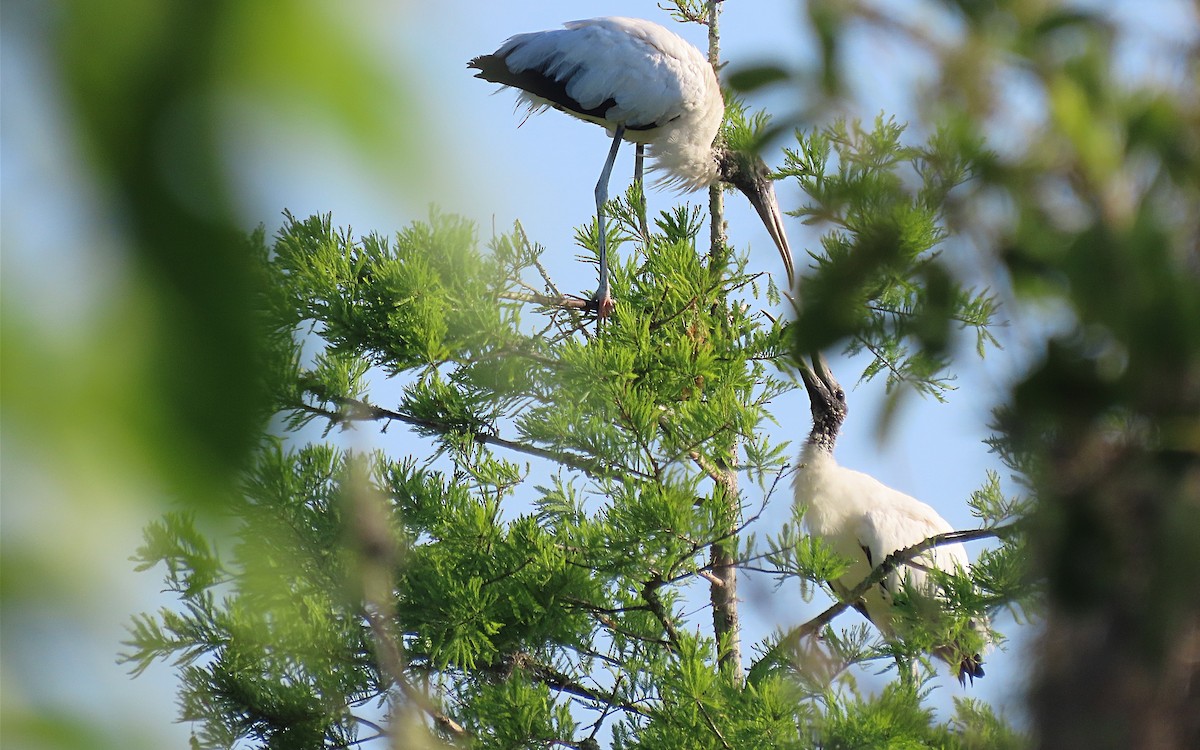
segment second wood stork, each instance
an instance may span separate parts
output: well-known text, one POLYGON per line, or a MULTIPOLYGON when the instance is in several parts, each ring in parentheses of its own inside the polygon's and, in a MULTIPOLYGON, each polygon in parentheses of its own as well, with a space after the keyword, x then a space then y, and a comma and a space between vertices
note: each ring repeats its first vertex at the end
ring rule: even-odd
MULTIPOLYGON (((800 372, 810 399, 813 426, 802 452, 794 483, 796 504, 806 507, 804 521, 810 533, 825 540, 840 555, 855 562, 848 571, 830 585, 844 598, 893 552, 915 545, 933 536, 952 531, 953 527, 928 505, 887 486, 870 476, 838 465, 833 456, 833 447, 847 412, 846 396, 822 356, 816 355, 811 366, 802 360, 800 372)), ((895 635, 893 597, 901 588, 906 577, 914 590, 935 596, 936 588, 927 572, 931 567, 948 572, 964 572, 970 567, 964 546, 955 543, 937 546, 896 569, 854 605, 887 637, 895 635)), ((969 624, 970 633, 936 648, 934 653, 952 666, 960 682, 984 676, 980 652, 987 644, 986 619, 973 619, 969 624)))
POLYGON ((612 168, 622 139, 647 146, 656 170, 663 172, 658 183, 691 192, 722 180, 741 190, 755 207, 782 256, 790 285, 793 280, 793 264, 778 204, 766 164, 755 154, 735 152, 715 141, 724 115, 724 102, 715 71, 698 49, 663 26, 641 19, 606 17, 565 23, 564 28, 514 35, 493 53, 476 57, 467 64, 480 79, 520 89, 519 99, 533 111, 553 107, 581 119, 602 125, 613 136, 612 144, 595 190, 599 244, 599 285, 593 299, 599 317, 606 317, 614 309, 609 285, 604 210, 612 168))

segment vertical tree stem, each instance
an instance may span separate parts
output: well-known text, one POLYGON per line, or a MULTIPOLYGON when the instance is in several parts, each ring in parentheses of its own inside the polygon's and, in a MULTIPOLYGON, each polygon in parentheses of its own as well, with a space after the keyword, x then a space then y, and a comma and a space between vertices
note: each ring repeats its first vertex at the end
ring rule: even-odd
MULTIPOLYGON (((726 240, 723 199, 723 187, 719 181, 709 187, 710 224, 710 248, 709 259, 710 263, 719 258, 725 251, 726 240)), ((708 61, 718 71, 720 62, 720 37, 719 26, 720 0, 710 0, 708 4, 708 61)))
MULTIPOLYGON (((714 633, 718 643, 718 663, 736 685, 742 682, 740 626, 737 604, 737 570, 735 566, 735 554, 738 544, 734 532, 737 527, 740 510, 738 479, 735 469, 739 445, 736 439, 731 443, 729 458, 722 470, 722 478, 716 490, 716 498, 723 503, 721 516, 724 523, 725 538, 711 546, 711 571, 720 582, 710 585, 710 598, 713 608, 714 633)), ((709 264, 724 263, 726 242, 722 186, 718 183, 709 188, 710 223, 710 241, 709 264)), ((711 0, 708 4, 708 59, 716 70, 720 61, 720 47, 719 28, 720 0, 711 0)))

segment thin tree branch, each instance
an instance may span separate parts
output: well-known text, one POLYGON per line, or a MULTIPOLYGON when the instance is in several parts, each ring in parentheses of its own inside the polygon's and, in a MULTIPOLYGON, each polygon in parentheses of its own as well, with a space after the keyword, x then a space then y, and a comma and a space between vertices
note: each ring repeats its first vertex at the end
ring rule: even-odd
POLYGON ((586 311, 593 310, 595 306, 591 300, 567 295, 555 296, 545 295, 533 292, 500 292, 497 297, 506 300, 536 304, 546 307, 578 311, 586 311))
POLYGON ((401 691, 407 700, 429 716, 438 726, 460 740, 468 736, 466 729, 440 710, 424 693, 416 689, 404 676, 404 662, 398 642, 393 638, 381 616, 367 607, 364 612, 379 647, 379 658, 385 673, 401 691))
POLYGON ((697 697, 696 703, 707 725, 720 742, 724 750, 732 750, 732 748, 702 702, 697 697))
POLYGON ((637 210, 638 228, 644 243, 649 243, 650 237, 647 216, 647 202, 643 177, 644 173, 645 143, 637 143, 635 151, 635 174, 634 179, 640 199, 636 208, 637 210))
POLYGON ((679 645, 678 632, 658 594, 658 590, 666 583, 658 573, 654 573, 651 579, 643 586, 642 597, 647 603, 651 611, 659 621, 668 637, 668 643, 672 649, 678 651, 679 645))
MULTIPOLYGON (((395 538, 390 533, 383 501, 371 488, 363 475, 358 474, 345 497, 358 564, 358 574, 363 600, 362 613, 369 624, 375 645, 374 654, 379 671, 401 692, 407 704, 429 716, 439 728, 457 740, 464 740, 468 735, 464 728, 444 713, 430 697, 410 683, 406 675, 407 665, 401 642, 389 624, 395 622, 395 604, 392 595, 392 577, 396 564, 398 549, 395 538)), ((400 741, 400 733, 380 728, 381 732, 390 735, 394 745, 400 741)), ((389 688, 389 702, 395 707, 389 688)), ((394 709, 391 721, 397 720, 394 709)))
MULTIPOLYGON (((507 439, 487 432, 474 431, 469 434, 473 440, 479 443, 492 445, 556 462, 598 478, 614 478, 631 475, 648 480, 650 475, 623 467, 619 470, 605 466, 575 454, 547 449, 507 439)), ((352 409, 351 413, 335 414, 309 406, 304 407, 334 421, 362 419, 379 420, 393 420, 442 434, 463 430, 462 426, 448 424, 414 416, 381 407, 353 398, 340 398, 333 401, 341 407, 352 409)))
POLYGON ((892 553, 861 582, 851 590, 846 597, 794 631, 797 639, 803 638, 816 633, 847 608, 852 606, 862 598, 868 590, 877 585, 898 567, 908 563, 925 552, 935 547, 953 543, 959 543, 1001 536, 1014 525, 1010 524, 1001 527, 956 531, 948 532, 930 537, 918 543, 892 553))
MULTIPOLYGON (((907 317, 908 318, 917 318, 917 312, 910 310, 902 310, 891 308, 876 304, 867 304, 865 309, 885 315, 890 315, 897 318, 907 317)), ((1004 321, 996 323, 982 323, 978 320, 973 320, 957 314, 952 314, 947 316, 947 320, 959 323, 965 326, 980 328, 987 328, 992 326, 999 327, 1006 327, 1008 322, 1004 321)))
POLYGON ((535 662, 531 662, 527 671, 531 677, 553 689, 642 716, 650 716, 648 709, 618 699, 615 693, 610 694, 592 689, 580 684, 552 667, 535 662))
POLYGON ((894 570, 933 548, 947 544, 1002 537, 1015 530, 1019 522, 1014 522, 994 527, 947 532, 933 536, 890 554, 843 598, 807 622, 789 631, 751 669, 751 680, 780 660, 783 654, 792 651, 803 639, 817 634, 834 619, 861 600, 868 590, 877 585, 894 570))
POLYGON ((725 484, 725 480, 721 472, 709 462, 698 452, 693 450, 688 452, 688 456, 706 475, 719 485, 725 484))
POLYGON ((351 717, 354 721, 370 728, 375 731, 381 736, 386 736, 387 730, 378 724, 363 717, 351 714, 351 717))
MULTIPOLYGON (((378 739, 382 739, 388 736, 386 733, 378 733, 368 737, 361 737, 355 740, 343 744, 333 745, 330 747, 339 748, 349 748, 354 747, 372 742, 378 739)), ((362 721, 356 717, 355 717, 357 721, 362 721)))

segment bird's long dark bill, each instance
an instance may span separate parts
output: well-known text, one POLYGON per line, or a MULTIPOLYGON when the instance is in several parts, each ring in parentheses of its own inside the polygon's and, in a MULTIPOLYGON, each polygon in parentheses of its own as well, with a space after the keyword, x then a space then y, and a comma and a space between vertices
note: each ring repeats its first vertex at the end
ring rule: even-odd
POLYGON ((840 387, 834 376, 824 356, 820 352, 816 352, 811 355, 812 365, 801 356, 798 363, 801 377, 811 397, 815 396, 826 399, 840 387))
POLYGON ((756 210, 780 252, 787 274, 789 290, 794 283, 794 266, 790 248, 784 228, 782 215, 772 183, 768 179, 743 188, 745 193, 756 210))

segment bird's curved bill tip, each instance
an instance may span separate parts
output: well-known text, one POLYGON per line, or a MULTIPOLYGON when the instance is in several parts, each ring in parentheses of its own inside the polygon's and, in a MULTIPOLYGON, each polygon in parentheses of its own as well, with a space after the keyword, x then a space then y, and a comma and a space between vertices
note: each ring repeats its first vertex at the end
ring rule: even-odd
POLYGON ((787 276, 789 289, 794 285, 795 277, 793 259, 785 230, 783 224, 783 216, 781 212, 773 185, 769 180, 755 186, 754 190, 746 190, 747 196, 759 215, 781 255, 787 276))

